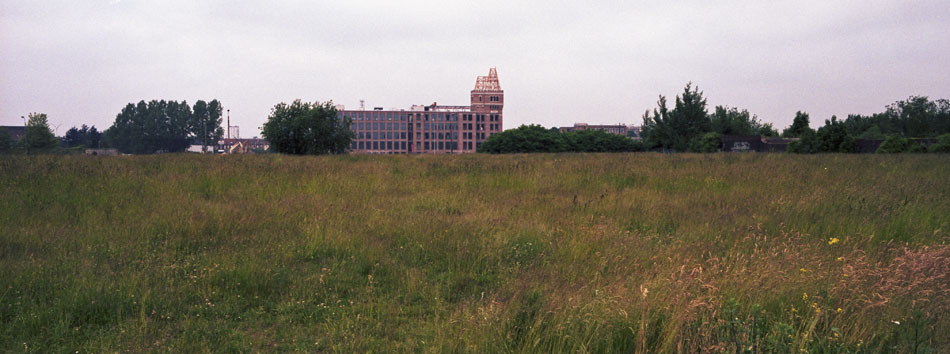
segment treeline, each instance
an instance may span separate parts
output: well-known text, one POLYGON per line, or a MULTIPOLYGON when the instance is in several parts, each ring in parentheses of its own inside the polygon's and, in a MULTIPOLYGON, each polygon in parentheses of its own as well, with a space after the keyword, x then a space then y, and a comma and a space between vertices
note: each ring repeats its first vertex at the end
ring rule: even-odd
POLYGON ((858 152, 857 141, 862 140, 882 141, 876 151, 880 153, 921 152, 950 152, 950 102, 944 99, 933 101, 921 96, 913 96, 905 101, 899 101, 887 107, 886 111, 868 116, 850 115, 843 121, 834 116, 815 131, 809 127, 808 113, 798 112, 792 124, 783 134, 787 138, 799 138, 789 144, 788 151, 795 153, 823 153, 832 152, 851 153, 858 152))
POLYGON ((203 146, 214 146, 224 133, 221 127, 223 109, 218 99, 207 102, 200 100, 190 107, 185 100, 181 102, 160 100, 153 100, 148 102, 141 101, 136 104, 129 103, 116 117, 112 126, 105 131, 104 139, 107 145, 124 153, 139 154, 148 154, 162 152, 180 152, 186 150, 193 140, 201 142, 203 146))
MULTIPOLYGON (((798 111, 791 126, 783 130, 782 137, 793 139, 788 146, 788 152, 799 153, 839 152, 850 153, 858 151, 858 140, 883 140, 878 152, 925 152, 929 149, 921 142, 930 142, 929 138, 936 138, 936 142, 930 145, 929 151, 945 151, 950 132, 950 102, 944 99, 933 101, 921 96, 913 96, 905 101, 899 101, 887 107, 886 111, 868 116, 852 115, 842 121, 833 116, 815 131, 809 126, 809 114, 798 111)), ((757 118, 746 111, 717 105, 713 114, 707 114, 706 101, 701 92, 690 84, 686 85, 683 94, 676 97, 674 107, 668 108, 665 96, 660 96, 657 108, 644 114, 643 119, 642 137, 647 149, 684 152, 713 152, 719 149, 722 135, 744 135, 779 136, 770 124, 760 122, 757 118)))
POLYGON ((523 125, 518 128, 505 131, 491 136, 476 149, 478 153, 526 153, 549 152, 630 152, 643 150, 643 145, 638 141, 622 136, 595 130, 590 130, 567 132, 561 132, 555 128, 547 129, 539 125, 523 125))

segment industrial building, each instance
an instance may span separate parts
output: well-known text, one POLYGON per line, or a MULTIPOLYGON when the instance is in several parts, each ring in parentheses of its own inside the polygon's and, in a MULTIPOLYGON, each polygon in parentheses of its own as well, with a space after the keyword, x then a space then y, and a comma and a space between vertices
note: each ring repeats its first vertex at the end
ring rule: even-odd
POLYGON ((586 123, 576 123, 571 127, 561 127, 558 129, 562 132, 585 131, 585 130, 596 131, 603 131, 612 134, 627 136, 630 131, 634 131, 634 137, 639 137, 640 130, 640 126, 629 126, 621 124, 613 125, 590 125, 586 123))
POLYGON ((496 69, 491 67, 488 76, 478 76, 474 89, 470 92, 470 106, 422 105, 414 105, 407 109, 385 109, 378 107, 368 110, 361 107, 357 110, 348 110, 338 105, 338 113, 340 117, 349 117, 352 121, 351 129, 355 134, 350 151, 357 153, 386 154, 426 153, 445 154, 474 152, 489 137, 503 130, 504 91, 501 89, 496 69))

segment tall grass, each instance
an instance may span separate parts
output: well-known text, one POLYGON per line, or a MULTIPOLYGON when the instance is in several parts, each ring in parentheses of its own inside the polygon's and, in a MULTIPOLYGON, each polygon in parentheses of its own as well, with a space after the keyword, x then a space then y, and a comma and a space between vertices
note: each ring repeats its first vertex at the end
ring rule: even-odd
POLYGON ((7 156, 0 159, 0 350, 5 352, 126 351, 530 352, 950 352, 950 182, 950 159, 939 155, 881 155, 691 154, 664 155, 643 153, 482 156, 342 156, 336 157, 164 155, 108 158, 87 156, 7 156))

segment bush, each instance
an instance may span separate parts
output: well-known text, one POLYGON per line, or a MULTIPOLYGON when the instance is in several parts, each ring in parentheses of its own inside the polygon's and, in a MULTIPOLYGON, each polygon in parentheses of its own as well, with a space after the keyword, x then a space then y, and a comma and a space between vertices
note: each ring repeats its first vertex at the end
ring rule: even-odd
POLYGON ((523 125, 518 128, 509 130, 490 136, 478 149, 478 153, 539 153, 562 152, 626 152, 643 151, 643 144, 627 137, 596 130, 590 130, 562 133, 557 130, 545 128, 539 125, 523 125))
POLYGON ((793 141, 789 144, 787 151, 791 153, 807 154, 811 154, 819 152, 819 141, 816 133, 812 130, 805 130, 801 132, 801 136, 799 140, 793 141))
POLYGON ((907 152, 914 153, 926 153, 927 151, 927 147, 921 144, 911 143, 910 147, 907 152))
POLYGON ((910 147, 910 140, 906 138, 898 136, 888 136, 884 141, 878 148, 876 152, 879 153, 900 153, 907 152, 910 147))
POLYGON ((698 152, 708 153, 715 152, 719 151, 722 145, 721 138, 720 134, 715 132, 710 132, 705 134, 699 139, 698 148, 698 152))
POLYGON ((950 134, 944 134, 937 137, 937 142, 929 147, 929 152, 940 153, 950 153, 950 134))

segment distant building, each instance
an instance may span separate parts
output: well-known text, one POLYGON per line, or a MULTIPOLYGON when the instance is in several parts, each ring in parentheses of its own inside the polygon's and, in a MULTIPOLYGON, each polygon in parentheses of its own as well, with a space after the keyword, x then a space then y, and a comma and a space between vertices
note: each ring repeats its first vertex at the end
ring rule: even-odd
POLYGON ((26 127, 22 126, 0 126, 0 128, 6 129, 7 133, 12 137, 13 141, 17 142, 24 136, 26 131, 26 127))
POLYGON ((252 153, 256 151, 265 151, 269 149, 269 143, 266 139, 254 138, 246 139, 239 139, 235 138, 227 139, 227 138, 219 140, 217 145, 213 150, 217 152, 233 154, 252 153))
POLYGON ((637 138, 639 135, 640 127, 634 126, 629 126, 621 124, 615 125, 590 125, 586 123, 576 123, 571 127, 561 127, 558 129, 562 132, 585 131, 585 130, 602 131, 612 134, 627 136, 629 131, 634 131, 637 138))
POLYGON ((85 149, 84 152, 85 155, 106 156, 115 156, 119 155, 119 153, 117 149, 111 148, 108 148, 104 149, 85 149))
POLYGON ((755 136, 739 136, 725 135, 721 137, 721 151, 728 152, 783 152, 787 151, 788 144, 798 138, 791 139, 775 137, 755 136))
POLYGON ((351 129, 355 134, 349 150, 356 153, 387 154, 425 153, 445 154, 474 152, 487 138, 502 131, 503 121, 504 92, 500 87, 496 68, 491 68, 488 76, 477 76, 475 88, 470 92, 470 106, 446 106, 435 103, 427 106, 414 105, 409 109, 385 109, 378 107, 371 109, 347 110, 341 106, 337 106, 339 117, 349 117, 352 121, 351 129))

